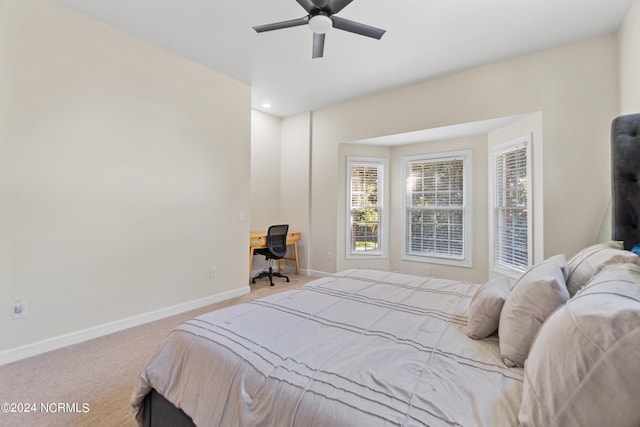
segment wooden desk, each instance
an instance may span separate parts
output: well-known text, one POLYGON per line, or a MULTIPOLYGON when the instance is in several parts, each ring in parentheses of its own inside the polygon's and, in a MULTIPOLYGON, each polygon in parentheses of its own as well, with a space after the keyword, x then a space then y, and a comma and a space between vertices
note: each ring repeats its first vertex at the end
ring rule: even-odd
MULTIPOLYGON (((266 231, 262 232, 250 232, 250 259, 249 272, 251 276, 251 271, 254 249, 265 248, 267 247, 267 232, 266 231)), ((283 258, 286 260, 291 260, 295 261, 296 270, 296 274, 299 274, 299 269, 298 254, 297 243, 301 238, 301 232, 288 232, 286 241, 287 245, 293 245, 295 258, 283 258)))

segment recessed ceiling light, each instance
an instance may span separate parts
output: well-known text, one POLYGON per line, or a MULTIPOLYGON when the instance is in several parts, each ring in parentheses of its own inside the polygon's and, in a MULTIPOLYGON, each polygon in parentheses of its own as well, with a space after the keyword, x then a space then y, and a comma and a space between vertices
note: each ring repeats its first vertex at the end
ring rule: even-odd
POLYGON ((263 103, 262 106, 263 108, 268 109, 272 108, 272 104, 268 103, 263 103))

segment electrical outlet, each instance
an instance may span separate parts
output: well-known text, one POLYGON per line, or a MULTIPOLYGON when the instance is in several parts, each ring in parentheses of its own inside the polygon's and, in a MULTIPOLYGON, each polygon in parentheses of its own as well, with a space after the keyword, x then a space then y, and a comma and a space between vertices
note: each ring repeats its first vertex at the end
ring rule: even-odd
POLYGON ((13 319, 18 319, 23 318, 27 316, 27 303, 25 300, 19 299, 14 301, 12 313, 13 315, 13 319))
POLYGON ((210 267, 209 272, 209 277, 210 279, 214 279, 217 275, 217 269, 214 267, 210 267))

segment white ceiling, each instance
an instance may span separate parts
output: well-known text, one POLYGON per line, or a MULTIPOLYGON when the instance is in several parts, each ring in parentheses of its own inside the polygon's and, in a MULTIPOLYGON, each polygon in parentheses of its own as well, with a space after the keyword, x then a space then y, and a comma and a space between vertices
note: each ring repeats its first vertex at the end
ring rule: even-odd
POLYGON ((327 34, 323 59, 311 59, 312 33, 304 26, 257 34, 251 27, 306 16, 305 10, 294 0, 53 0, 94 18, 251 85, 253 108, 278 116, 287 116, 320 108, 421 81, 569 43, 594 36, 616 32, 633 0, 355 0, 337 15, 388 30, 380 41, 334 29, 327 34), (261 107, 266 101, 274 106, 269 111, 261 107))

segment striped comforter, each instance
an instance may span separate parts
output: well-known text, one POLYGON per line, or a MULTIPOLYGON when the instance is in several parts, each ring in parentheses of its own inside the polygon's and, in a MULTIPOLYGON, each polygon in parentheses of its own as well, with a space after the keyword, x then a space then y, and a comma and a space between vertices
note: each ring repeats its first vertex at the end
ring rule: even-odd
POLYGON ((517 425, 517 414, 520 404, 523 374, 521 369, 507 368, 501 361, 497 339, 475 341, 465 336, 466 310, 479 285, 372 270, 349 270, 305 284, 297 289, 254 301, 214 311, 191 320, 174 330, 157 349, 138 379, 132 400, 134 412, 140 415, 144 396, 153 388, 190 416, 198 426, 380 426, 384 425, 494 427, 517 425))

